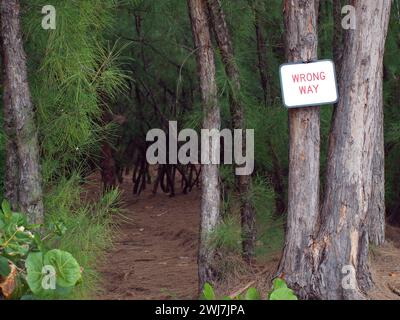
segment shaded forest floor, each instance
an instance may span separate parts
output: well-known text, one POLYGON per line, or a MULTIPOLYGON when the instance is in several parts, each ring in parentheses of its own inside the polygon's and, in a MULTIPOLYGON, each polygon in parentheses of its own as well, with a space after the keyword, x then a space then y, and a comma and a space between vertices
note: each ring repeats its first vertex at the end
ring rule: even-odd
MULTIPOLYGON (((200 193, 195 191, 187 195, 178 193, 173 199, 159 191, 155 196, 151 192, 151 186, 147 186, 146 190, 139 196, 133 195, 131 177, 125 176, 123 184, 119 186, 122 193, 122 212, 116 221, 118 225, 113 248, 107 253, 106 262, 100 266, 99 270, 103 279, 103 289, 96 298, 117 300, 134 299, 194 299, 197 293, 197 250, 200 209, 200 193)), ((99 177, 95 176, 90 187, 94 192, 98 192, 99 177)))
MULTIPOLYGON (((98 267, 102 278, 102 288, 95 299, 110 299, 114 300, 141 299, 147 300, 158 299, 196 299, 197 291, 197 251, 200 209, 200 190, 196 188, 187 196, 177 192, 176 196, 172 198, 160 191, 155 195, 151 194, 151 185, 139 196, 133 196, 131 178, 127 176, 120 187, 121 193, 122 213, 117 219, 117 226, 113 249, 106 253, 105 262, 98 267)), ((371 264, 376 286, 369 294, 369 299, 400 299, 400 229, 388 227, 387 235, 388 241, 383 247, 371 249, 371 264)), ((216 290, 219 295, 227 295, 239 292, 249 286, 255 286, 263 293, 269 292, 271 280, 279 262, 280 253, 276 253, 268 257, 264 257, 251 267, 244 266, 238 257, 233 256, 224 258, 224 267, 228 266, 223 281, 216 285, 216 290)), ((100 192, 100 176, 96 174, 91 176, 86 187, 87 195, 94 200, 100 192)))

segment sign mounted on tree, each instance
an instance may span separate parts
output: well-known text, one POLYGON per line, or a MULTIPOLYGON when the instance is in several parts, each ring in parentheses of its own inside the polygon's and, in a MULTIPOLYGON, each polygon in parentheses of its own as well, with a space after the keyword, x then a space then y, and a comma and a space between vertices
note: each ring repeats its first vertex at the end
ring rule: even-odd
POLYGON ((280 76, 282 96, 284 105, 288 108, 305 107, 312 106, 335 103, 338 101, 338 91, 334 63, 330 60, 321 60, 316 62, 306 63, 288 63, 280 66, 280 76))

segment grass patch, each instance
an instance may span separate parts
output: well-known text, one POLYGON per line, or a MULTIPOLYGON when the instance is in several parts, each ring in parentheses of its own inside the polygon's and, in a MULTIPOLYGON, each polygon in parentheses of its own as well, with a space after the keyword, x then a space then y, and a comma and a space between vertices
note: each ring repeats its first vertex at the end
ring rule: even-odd
MULTIPOLYGON (((253 181, 251 195, 251 199, 254 205, 256 212, 257 238, 256 245, 256 256, 259 258, 267 258, 282 249, 284 240, 284 217, 275 217, 274 193, 267 180, 257 176, 253 181)), ((222 221, 214 232, 210 235, 210 245, 220 251, 223 255, 230 254, 240 254, 242 238, 241 231, 240 213, 238 201, 233 196, 224 197, 223 209, 225 210, 222 221)))
POLYGON ((113 223, 113 216, 118 212, 117 205, 119 197, 119 193, 117 190, 111 191, 92 203, 85 203, 81 198, 82 188, 79 183, 80 179, 78 175, 73 175, 70 179, 63 178, 57 186, 47 192, 45 197, 46 219, 46 225, 50 227, 56 224, 62 225, 65 232, 61 235, 49 240, 51 246, 70 252, 76 259, 83 269, 82 282, 76 288, 70 298, 75 299, 92 299, 99 288, 100 282, 99 274, 96 268, 103 260, 105 251, 112 246, 113 233, 115 226, 113 223))

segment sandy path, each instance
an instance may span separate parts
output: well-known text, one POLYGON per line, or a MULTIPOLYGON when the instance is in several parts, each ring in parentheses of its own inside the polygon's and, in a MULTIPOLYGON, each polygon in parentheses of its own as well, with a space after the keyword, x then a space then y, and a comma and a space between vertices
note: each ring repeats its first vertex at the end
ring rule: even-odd
POLYGON ((114 247, 107 255, 107 263, 100 267, 104 284, 104 292, 99 295, 98 299, 195 299, 197 288, 197 264, 196 260, 200 203, 200 191, 195 188, 191 194, 186 195, 178 194, 173 199, 160 192, 156 195, 152 195, 149 188, 138 197, 131 194, 132 186, 128 176, 121 187, 123 206, 125 218, 119 219, 119 228, 114 247))

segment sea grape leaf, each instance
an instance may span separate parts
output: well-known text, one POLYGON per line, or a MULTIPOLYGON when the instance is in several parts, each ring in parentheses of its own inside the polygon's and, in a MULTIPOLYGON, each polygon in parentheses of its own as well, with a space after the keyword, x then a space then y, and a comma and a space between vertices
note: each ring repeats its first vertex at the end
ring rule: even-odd
POLYGON ((28 255, 25 264, 27 272, 27 276, 26 280, 32 292, 37 295, 43 292, 43 288, 42 283, 44 275, 42 271, 43 269, 43 254, 40 252, 33 252, 28 255))
POLYGON ((9 265, 9 260, 4 257, 0 256, 0 276, 4 278, 5 278, 10 274, 11 270, 10 266, 9 265))
POLYGON ((56 272, 56 281, 57 285, 65 288, 75 286, 81 277, 81 270, 80 266, 74 257, 68 252, 57 249, 53 249, 46 253, 44 257, 44 265, 50 265, 54 267, 56 272))

